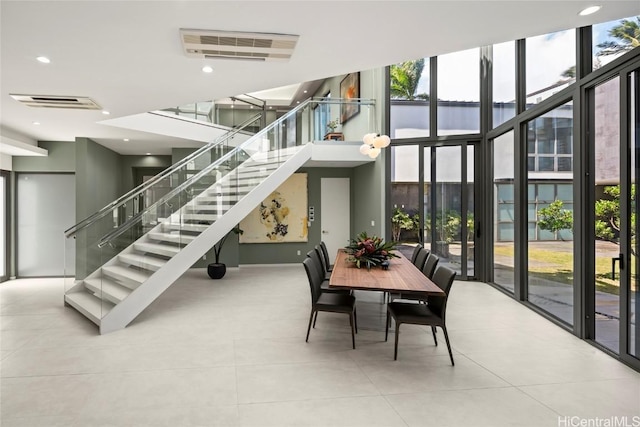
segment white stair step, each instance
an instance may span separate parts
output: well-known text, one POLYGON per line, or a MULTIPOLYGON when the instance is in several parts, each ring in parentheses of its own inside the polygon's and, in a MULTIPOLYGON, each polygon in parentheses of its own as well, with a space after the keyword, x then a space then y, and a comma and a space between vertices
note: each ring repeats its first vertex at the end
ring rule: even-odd
MULTIPOLYGON (((180 252, 180 248, 173 246, 156 243, 140 242, 136 242, 134 245, 134 250, 145 253, 152 253, 165 256, 171 257, 175 255, 180 252)), ((197 231, 203 231, 209 226, 203 225, 193 225, 202 228, 197 231)), ((176 226, 184 228, 191 226, 189 225, 172 224, 176 226)), ((164 224, 163 227, 164 228, 169 224, 164 224)))
POLYGON ((133 290, 148 279, 152 274, 152 272, 138 270, 118 265, 111 265, 102 267, 102 273, 116 280, 123 285, 133 290))
POLYGON ((69 304, 95 324, 100 325, 102 317, 103 317, 115 306, 111 302, 100 299, 91 293, 86 291, 69 293, 65 295, 65 302, 69 304))
POLYGON ((84 280, 85 287, 96 294, 97 297, 108 301, 114 304, 117 304, 126 298, 131 293, 131 289, 125 287, 109 279, 106 276, 101 278, 88 279, 84 280))
POLYGON ((209 214, 201 213, 186 213, 181 215, 182 220, 189 220, 208 221, 212 223, 219 219, 222 215, 223 214, 215 214, 207 213, 209 214))
POLYGON ((199 203, 213 203, 222 202, 228 204, 231 202, 237 202, 240 198, 237 196, 224 194, 216 195, 211 195, 211 192, 216 189, 211 189, 207 190, 207 195, 200 195, 193 199, 199 203))
POLYGON ((214 203, 210 204, 190 204, 185 206, 185 209, 191 211, 206 211, 221 212, 223 213, 230 209, 234 205, 226 204, 221 204, 214 203))
MULTIPOLYGON (((167 222, 163 224, 163 230, 176 230, 180 231, 180 230, 188 232, 195 232, 200 233, 206 230, 210 225, 208 224, 200 224, 178 223, 171 223, 167 222)), ((164 247, 176 249, 175 253, 179 252, 179 248, 166 246, 164 247)), ((157 245, 156 243, 152 245, 157 245)))
POLYGON ((139 267, 147 270, 156 271, 163 267, 166 263, 166 260, 161 259, 151 256, 147 256, 139 254, 131 253, 122 253, 118 255, 118 260, 122 263, 139 267))
MULTIPOLYGON (((151 232, 147 234, 151 239, 161 241, 176 243, 188 244, 197 237, 184 234, 172 233, 165 233, 151 232)), ((198 214, 184 214, 181 218, 188 219, 200 219, 198 218, 187 218, 190 217, 194 217, 202 215, 203 217, 207 217, 213 222, 217 217, 212 215, 198 214)))

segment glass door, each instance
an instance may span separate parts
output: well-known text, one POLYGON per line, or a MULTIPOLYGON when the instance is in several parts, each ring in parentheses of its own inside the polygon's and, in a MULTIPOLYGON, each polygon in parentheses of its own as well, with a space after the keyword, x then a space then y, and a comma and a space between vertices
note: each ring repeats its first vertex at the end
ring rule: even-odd
POLYGON ((630 266, 628 273, 629 284, 623 296, 626 301, 623 312, 625 319, 625 336, 627 340, 626 351, 622 358, 628 359, 637 367, 640 363, 640 326, 638 317, 640 313, 640 282, 638 276, 640 269, 640 243, 638 239, 640 235, 640 224, 637 219, 640 211, 636 188, 640 178, 640 68, 636 68, 625 77, 627 83, 626 88, 629 119, 627 125, 628 130, 631 166, 630 166, 631 178, 629 196, 629 244, 630 266))
POLYGON ((640 249, 637 239, 638 226, 636 218, 639 209, 636 193, 636 184, 640 178, 640 138, 638 130, 640 126, 640 69, 636 63, 635 68, 628 68, 615 77, 587 89, 589 112, 591 155, 590 169, 592 178, 590 184, 592 227, 591 249, 593 253, 588 294, 587 319, 591 320, 587 325, 588 337, 635 366, 640 366, 640 350, 638 346, 640 335, 637 318, 640 307, 638 299, 638 278, 637 273, 640 263, 638 256, 640 249))
POLYGON ((456 271, 459 279, 467 279, 475 277, 475 201, 474 180, 475 148, 473 144, 461 143, 463 144, 434 147, 424 147, 424 209, 423 207, 425 245, 440 258, 439 265, 445 265, 456 271))

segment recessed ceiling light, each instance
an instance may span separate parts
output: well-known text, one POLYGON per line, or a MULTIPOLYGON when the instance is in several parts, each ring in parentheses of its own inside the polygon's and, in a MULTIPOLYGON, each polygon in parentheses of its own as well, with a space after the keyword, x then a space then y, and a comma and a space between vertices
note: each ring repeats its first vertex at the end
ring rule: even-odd
POLYGON ((581 16, 586 16, 595 13, 601 9, 601 6, 597 5, 595 6, 591 6, 586 8, 579 12, 580 17, 581 16))
POLYGON ((231 105, 232 110, 234 107, 234 105, 231 105))
POLYGON ((306 93, 309 91, 305 90, 302 92, 306 94, 306 93))
POLYGON ((272 109, 274 107, 270 106, 269 105, 269 109, 272 109))
POLYGON ((295 102, 298 104, 301 102, 299 101, 295 102))
POLYGON ((33 125, 40 125, 41 123, 37 121, 32 122, 33 125))
POLYGON ((146 153, 146 155, 151 155, 151 153, 146 153))
POLYGON ((104 110, 103 109, 102 114, 107 115, 111 114, 110 113, 109 111, 104 110))
POLYGON ((128 138, 124 138, 123 141, 125 142, 129 142, 129 139, 128 138))
POLYGON ((210 66, 204 66, 202 69, 203 72, 206 73, 211 73, 213 72, 213 68, 210 66))
POLYGON ((47 64, 51 62, 49 58, 44 56, 39 56, 35 59, 38 61, 42 63, 43 63, 47 64))

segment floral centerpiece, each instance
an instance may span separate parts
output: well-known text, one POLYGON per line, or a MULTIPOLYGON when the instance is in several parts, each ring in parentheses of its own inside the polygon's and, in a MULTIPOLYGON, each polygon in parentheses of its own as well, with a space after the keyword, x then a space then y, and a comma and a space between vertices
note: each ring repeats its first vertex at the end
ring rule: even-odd
POLYGON ((350 256, 348 260, 355 263, 358 268, 364 265, 368 268, 375 266, 381 265, 390 258, 396 258, 399 256, 392 252, 396 249, 396 242, 385 242, 382 238, 375 236, 370 236, 364 231, 357 235, 355 239, 350 239, 350 244, 344 248, 350 256))

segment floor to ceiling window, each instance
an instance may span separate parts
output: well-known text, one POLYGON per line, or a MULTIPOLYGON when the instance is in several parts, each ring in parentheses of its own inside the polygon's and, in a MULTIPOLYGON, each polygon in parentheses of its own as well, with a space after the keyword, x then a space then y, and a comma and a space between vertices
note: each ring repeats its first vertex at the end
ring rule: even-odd
MULTIPOLYGON (((476 274, 582 337, 593 341, 640 369, 640 331, 636 318, 640 309, 638 277, 640 245, 635 237, 640 231, 635 219, 639 209, 634 187, 640 178, 640 115, 637 110, 640 98, 640 51, 633 30, 640 22, 640 16, 588 27, 567 30, 481 48, 447 54, 430 59, 432 74, 427 77, 435 93, 420 105, 422 126, 397 125, 404 120, 397 98, 390 101, 390 119, 393 142, 397 149, 408 150, 404 156, 423 190, 415 196, 425 244, 459 272, 459 277, 476 274)), ((406 166, 394 161, 394 175, 406 166)), ((399 197, 392 194, 392 203, 395 208, 399 197)))
POLYGON ((527 158, 528 280, 528 301, 569 324, 573 324, 573 302, 574 298, 573 273, 573 170, 572 166, 573 122, 573 107, 571 101, 530 121, 527 125, 527 158))
POLYGON ((592 243, 595 255, 593 260, 594 270, 593 274, 595 309, 595 340, 599 343, 615 352, 619 351, 620 303, 620 274, 615 274, 614 269, 619 268, 620 240, 620 186, 621 182, 620 159, 620 101, 619 94, 620 82, 618 77, 596 86, 593 90, 593 121, 594 135, 592 148, 594 161, 593 167, 594 179, 592 191, 594 203, 594 222, 592 226, 595 231, 595 238, 592 243))
POLYGON ((514 158, 514 132, 511 131, 494 139, 491 145, 493 172, 492 186, 493 214, 493 282, 511 293, 514 293, 515 279, 515 195, 514 181, 515 177, 514 158))
POLYGON ((637 218, 640 213, 640 204, 637 194, 637 186, 640 180, 640 68, 630 73, 628 80, 630 108, 629 115, 629 142, 632 179, 630 185, 630 210, 629 215, 631 219, 630 230, 631 238, 630 257, 631 261, 630 268, 628 306, 628 354, 640 361, 640 282, 638 274, 640 267, 640 223, 637 218))

